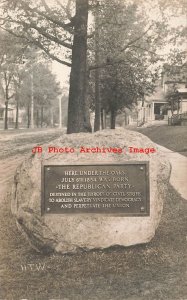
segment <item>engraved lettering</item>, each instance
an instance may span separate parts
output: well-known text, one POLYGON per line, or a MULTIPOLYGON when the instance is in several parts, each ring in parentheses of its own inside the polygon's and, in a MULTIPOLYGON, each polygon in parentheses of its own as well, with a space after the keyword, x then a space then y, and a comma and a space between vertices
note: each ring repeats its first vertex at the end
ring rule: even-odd
MULTIPOLYGON (((57 165, 44 167, 44 182, 42 183, 44 199, 43 212, 47 214, 54 213, 70 214, 79 213, 87 213, 110 214, 116 216, 120 215, 129 216, 133 215, 140 216, 145 216, 149 215, 149 181, 147 180, 148 168, 148 163, 141 162, 139 163, 114 164, 82 165, 68 165, 61 166, 57 165)), ((113 154, 116 150, 109 149, 113 154)))

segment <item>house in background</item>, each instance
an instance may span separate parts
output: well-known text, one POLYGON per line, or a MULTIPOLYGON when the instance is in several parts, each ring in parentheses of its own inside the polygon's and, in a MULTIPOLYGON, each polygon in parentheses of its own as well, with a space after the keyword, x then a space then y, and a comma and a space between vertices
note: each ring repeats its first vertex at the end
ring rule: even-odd
MULTIPOLYGON (((9 104, 8 107, 8 128, 15 128, 16 118, 16 108, 14 104, 9 104)), ((4 129, 5 119, 5 104, 2 104, 2 101, 0 104, 0 129, 4 129)), ((25 109, 19 109, 18 122, 19 126, 24 126, 25 124, 23 123, 26 123, 22 120, 24 120, 25 113, 26 115, 25 109)))
POLYGON ((152 95, 146 97, 143 103, 139 103, 138 108, 138 127, 146 123, 150 123, 153 124, 158 122, 168 124, 168 119, 172 116, 171 109, 168 109, 168 103, 165 97, 168 91, 172 89, 174 86, 178 93, 178 99, 179 97, 178 106, 179 104, 178 111, 176 109, 174 112, 175 116, 179 110, 179 114, 183 114, 187 113, 187 92, 186 69, 186 63, 184 68, 176 69, 175 75, 168 74, 168 71, 163 72, 161 81, 159 83, 155 91, 152 95))
MULTIPOLYGON (((16 106, 14 97, 10 99, 8 103, 8 128, 13 129, 15 128, 16 118, 16 106)), ((2 86, 0 85, 0 128, 1 130, 4 129, 5 121, 5 98, 2 86)), ((25 108, 19 108, 18 119, 18 124, 20 127, 24 126, 26 122, 24 120, 26 113, 25 108)))
MULTIPOLYGON (((0 103, 0 129, 3 129, 4 128, 5 112, 5 105, 0 103)), ((8 110, 8 123, 10 127, 11 125, 11 128, 14 122, 14 108, 9 105, 8 110)))
MULTIPOLYGON (((9 99, 8 104, 8 112, 7 117, 8 129, 13 129, 15 128, 16 120, 16 103, 15 99, 13 86, 9 86, 9 95, 14 95, 9 99)), ((5 113, 6 109, 5 104, 5 88, 2 83, 2 81, 0 81, 0 130, 4 129, 5 125, 5 113)), ((26 123, 25 119, 26 113, 26 109, 24 108, 19 108, 18 115, 18 126, 21 127, 26 127, 26 123)))
POLYGON ((178 90, 180 98, 180 113, 184 113, 187 112, 187 87, 183 88, 179 88, 178 90))
POLYGON ((142 106, 142 101, 139 105, 138 114, 138 126, 148 122, 148 123, 152 123, 155 121, 161 121, 167 122, 168 118, 168 112, 167 112, 163 109, 167 102, 165 99, 165 95, 161 86, 158 86, 153 94, 145 99, 143 104, 142 106))

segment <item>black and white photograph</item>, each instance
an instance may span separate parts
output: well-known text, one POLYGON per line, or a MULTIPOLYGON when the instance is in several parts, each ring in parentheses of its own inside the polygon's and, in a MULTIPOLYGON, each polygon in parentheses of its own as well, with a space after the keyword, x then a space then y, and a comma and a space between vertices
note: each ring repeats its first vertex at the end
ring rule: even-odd
POLYGON ((187 97, 187 1, 181 0, 0 0, 0 217, 0 300, 187 300, 187 97))

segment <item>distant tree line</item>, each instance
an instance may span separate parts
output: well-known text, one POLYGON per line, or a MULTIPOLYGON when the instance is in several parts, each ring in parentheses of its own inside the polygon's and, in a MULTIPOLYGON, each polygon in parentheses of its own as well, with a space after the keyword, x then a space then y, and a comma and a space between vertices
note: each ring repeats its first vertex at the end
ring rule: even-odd
POLYGON ((24 109, 26 113, 25 118, 25 122, 27 122, 27 127, 42 127, 44 123, 53 126, 54 119, 53 115, 53 111, 58 104, 58 98, 62 91, 55 77, 50 70, 48 61, 42 59, 40 51, 31 45, 23 44, 22 40, 5 32, 0 32, 0 62, 0 81, 1 89, 3 92, 5 108, 5 112, 4 129, 8 129, 8 118, 9 104, 13 104, 16 108, 16 115, 15 128, 19 128, 19 113, 20 109, 24 109))

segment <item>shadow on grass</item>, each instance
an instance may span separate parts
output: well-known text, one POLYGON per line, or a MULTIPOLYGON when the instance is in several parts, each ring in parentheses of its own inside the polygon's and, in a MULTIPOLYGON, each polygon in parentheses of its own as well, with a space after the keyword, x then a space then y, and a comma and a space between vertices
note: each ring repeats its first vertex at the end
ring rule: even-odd
POLYGON ((186 149, 187 141, 187 126, 169 126, 167 125, 155 126, 154 125, 146 128, 141 127, 137 128, 133 127, 134 128, 129 128, 130 130, 137 131, 149 137, 152 141, 169 149, 182 155, 187 156, 187 147, 186 149))

